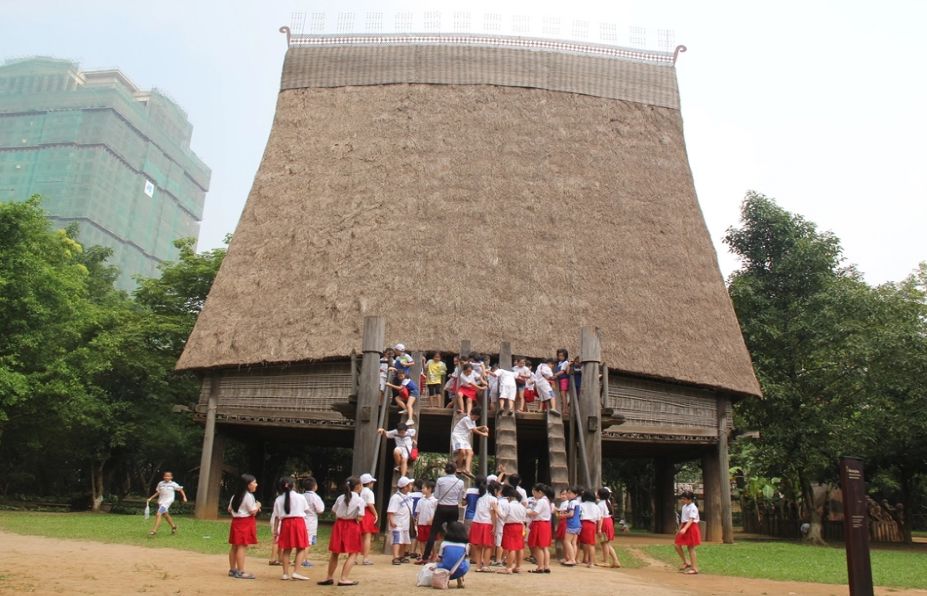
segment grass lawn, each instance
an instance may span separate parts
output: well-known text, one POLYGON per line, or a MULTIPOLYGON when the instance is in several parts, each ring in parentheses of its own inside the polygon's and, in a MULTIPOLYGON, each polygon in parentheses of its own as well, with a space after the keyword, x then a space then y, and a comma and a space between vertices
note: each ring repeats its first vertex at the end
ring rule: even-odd
MULTIPOLYGON (((149 538, 147 534, 153 523, 154 516, 147 522, 142 515, 101 514, 85 513, 44 513, 0 511, 0 529, 15 533, 60 538, 92 540, 97 542, 127 544, 153 548, 173 548, 211 554, 227 553, 229 548, 227 541, 230 522, 228 519, 217 521, 202 521, 186 516, 173 516, 179 528, 177 535, 171 535, 169 526, 164 521, 157 536, 149 538)), ((249 556, 270 558, 271 533, 269 523, 265 518, 258 521, 258 545, 249 551, 249 556)), ((319 528, 318 545, 313 548, 310 554, 312 558, 326 550, 331 527, 322 523, 319 528)))
MULTIPOLYGON (((744 541, 731 545, 703 545, 698 548, 699 565, 702 571, 714 574, 777 580, 843 584, 848 583, 845 552, 842 546, 822 547, 808 546, 792 542, 776 541, 748 542, 744 541)), ((871 550, 871 558, 874 583, 878 586, 912 588, 927 588, 927 551, 896 548, 884 548, 871 550)), ((672 546, 643 546, 645 551, 657 558, 677 565, 679 561, 672 546)))

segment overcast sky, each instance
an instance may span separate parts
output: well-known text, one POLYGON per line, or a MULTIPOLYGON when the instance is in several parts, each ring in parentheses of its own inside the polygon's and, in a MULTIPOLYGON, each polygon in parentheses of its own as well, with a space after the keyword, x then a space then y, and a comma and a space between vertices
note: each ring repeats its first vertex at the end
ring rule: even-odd
POLYGON ((841 238, 848 262, 857 264, 871 283, 902 279, 927 257, 924 229, 927 218, 927 115, 927 80, 922 39, 927 18, 927 1, 762 2, 621 1, 595 2, 444 0, 440 2, 285 0, 228 0, 221 2, 162 0, 152 3, 93 0, 0 0, 0 58, 46 55, 77 60, 84 69, 118 67, 139 86, 161 88, 186 110, 194 126, 193 149, 213 169, 199 244, 201 249, 219 246, 225 234, 234 230, 257 168, 272 122, 285 43, 277 27, 290 23, 293 12, 326 14, 326 31, 336 31, 339 13, 356 13, 355 28, 363 33, 369 12, 383 12, 387 30, 396 12, 411 11, 420 20, 425 11, 441 11, 444 29, 451 29, 455 10, 470 13, 473 28, 479 30, 486 13, 502 13, 506 25, 524 14, 532 32, 542 33, 542 25, 558 24, 564 37, 587 29, 595 42, 604 23, 625 43, 632 27, 643 27, 645 45, 655 47, 658 29, 674 31, 676 41, 689 47, 677 64, 687 145, 699 199, 725 275, 738 265, 720 241, 726 227, 737 224, 739 203, 749 188, 766 194, 841 238))

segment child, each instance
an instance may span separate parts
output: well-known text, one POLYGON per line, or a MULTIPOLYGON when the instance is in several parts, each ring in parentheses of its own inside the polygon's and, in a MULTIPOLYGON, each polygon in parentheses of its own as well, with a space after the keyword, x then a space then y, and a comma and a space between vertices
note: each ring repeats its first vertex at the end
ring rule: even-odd
POLYGON ((480 495, 479 486, 481 483, 485 484, 486 480, 482 475, 477 475, 475 479, 474 485, 467 489, 464 496, 464 500, 463 504, 465 508, 464 515, 464 525, 468 532, 476 511, 476 505, 480 495))
POLYGON ((387 382, 386 386, 392 388, 395 393, 394 401, 401 411, 405 412, 407 416, 406 424, 410 426, 415 424, 414 417, 414 404, 419 393, 419 389, 412 379, 407 378, 407 373, 401 369, 397 369, 396 374, 396 383, 387 382))
POLYGON ((505 567, 504 561, 505 557, 502 547, 502 541, 504 530, 505 519, 508 514, 509 508, 509 500, 502 495, 503 484, 495 482, 489 486, 489 491, 493 494, 496 499, 496 513, 494 529, 494 549, 492 566, 500 566, 505 567))
POLYGON ((521 358, 516 361, 516 365, 513 369, 516 379, 516 386, 517 390, 515 407, 516 411, 525 412, 525 396, 526 382, 531 378, 531 369, 527 366, 525 358, 521 358))
POLYGON ((573 358, 573 360, 570 366, 570 374, 572 375, 574 387, 577 395, 580 394, 582 382, 582 364, 578 356, 573 358))
MULTIPOLYGON (((302 484, 304 493, 308 506, 305 517, 305 521, 307 532, 308 545, 307 552, 317 543, 317 539, 319 515, 324 511, 325 507, 324 503, 316 492, 317 488, 317 482, 312 476, 303 479, 302 484)), ((305 558, 302 566, 311 568, 312 564, 305 558)))
POLYGON ((552 359, 549 359, 540 363, 537 368, 533 378, 535 387, 535 391, 542 410, 550 410, 554 415, 558 414, 556 396, 551 386, 550 382, 553 377, 553 372, 550 366, 554 363, 552 359))
MULTIPOLYGON (((276 514, 274 509, 272 506, 272 511, 269 522, 271 531, 272 541, 272 548, 271 557, 267 564, 271 566, 282 566, 282 562, 280 560, 280 554, 277 535, 273 532, 276 525, 276 514)), ((279 496, 279 492, 275 491, 275 499, 279 496)))
POLYGON ((392 495, 387 507, 388 521, 391 534, 391 542, 393 558, 391 563, 396 566, 409 561, 406 555, 407 550, 411 542, 410 530, 412 518, 412 511, 413 507, 411 498, 408 496, 412 488, 413 480, 402 476, 397 480, 397 492, 392 495))
POLYGON ((244 571, 246 551, 248 546, 257 544, 256 515, 261 511, 261 504, 255 500, 254 493, 258 485, 255 476, 248 474, 242 474, 236 491, 229 503, 228 510, 232 517, 228 541, 230 545, 229 556, 229 576, 238 579, 255 579, 255 575, 244 571))
POLYGON ((365 504, 364 512, 362 518, 361 524, 362 540, 362 565, 366 566, 373 565, 373 561, 368 558, 370 553, 372 536, 379 533, 379 522, 378 513, 375 506, 375 495, 372 488, 376 480, 370 473, 363 473, 360 478, 362 488, 360 495, 365 504))
POLYGON ((446 365, 442 359, 442 354, 437 351, 426 364, 426 380, 427 394, 431 407, 437 407, 441 406, 440 400, 442 388, 447 371, 446 365))
MULTIPOLYGON (((475 562, 478 567, 476 571, 481 572, 489 571, 490 557, 495 546, 494 533, 494 528, 497 516, 497 500, 495 492, 490 490, 490 484, 486 481, 478 482, 477 489, 478 498, 474 515, 469 531, 469 542, 473 548, 475 562)), ((497 493, 498 483, 492 482, 493 486, 497 493)))
POLYGON ((489 430, 487 426, 477 426, 476 421, 479 417, 481 412, 480 408, 476 407, 458 421, 452 432, 452 448, 455 454, 457 468, 460 473, 472 479, 474 477, 470 471, 473 454, 473 449, 470 441, 472 433, 488 437, 489 435, 489 430))
POLYGON ((334 574, 338 566, 339 555, 343 553, 349 555, 342 568, 341 576, 336 585, 341 586, 355 586, 359 582, 349 580, 349 574, 361 549, 361 529, 359 520, 364 517, 365 503, 359 495, 363 487, 359 479, 355 477, 349 477, 344 484, 341 493, 331 508, 336 520, 332 530, 329 546, 330 553, 326 580, 318 581, 318 585, 335 585, 334 574))
POLYGON ((568 352, 565 348, 557 349, 556 356, 556 362, 555 377, 557 384, 557 388, 561 397, 561 402, 564 408, 568 408, 569 383, 570 377, 570 371, 571 363, 569 359, 568 352))
POLYGON ((399 422, 394 430, 387 431, 381 427, 377 432, 388 439, 393 439, 396 445, 393 451, 393 457, 395 465, 394 470, 399 472, 401 476, 405 476, 407 471, 408 465, 412 450, 417 443, 414 437, 416 433, 415 429, 409 429, 407 423, 399 422))
POLYGON ((437 506, 437 500, 433 495, 436 483, 432 480, 423 481, 422 490, 422 497, 417 504, 414 509, 417 527, 416 537, 416 553, 420 552, 418 547, 420 546, 423 550, 426 541, 431 532, 431 528, 437 506))
POLYGON ((152 529, 149 533, 149 536, 155 536, 162 521, 162 516, 166 519, 171 528, 171 534, 177 534, 177 527, 169 513, 169 509, 175 499, 175 492, 179 492, 184 503, 188 501, 182 486, 173 481, 173 475, 171 471, 165 471, 162 479, 156 487, 155 493, 148 498, 146 502, 150 503, 153 498, 158 497, 158 508, 154 525, 152 529))
POLYGON ((536 483, 532 490, 535 500, 533 507, 527 514, 531 521, 529 528, 528 545, 534 555, 537 567, 529 573, 550 573, 550 555, 549 548, 552 542, 551 512, 551 500, 554 496, 551 487, 541 483, 536 483))
POLYGON ((500 413, 513 416, 515 412, 515 403, 517 392, 516 372, 506 370, 497 366, 493 366, 491 374, 498 380, 498 392, 500 413))
POLYGON ((414 360, 412 356, 406 352, 405 346, 401 343, 398 343, 393 347, 397 355, 394 361, 393 365, 397 373, 401 372, 408 376, 411 368, 414 364, 414 360))
POLYGON ((379 376, 380 402, 381 404, 385 394, 387 381, 389 381, 390 373, 394 359, 394 352, 392 348, 387 348, 381 357, 379 363, 379 376))
POLYGON ((458 413, 469 415, 477 399, 478 391, 487 388, 481 381, 481 376, 474 369, 472 364, 468 363, 463 365, 458 381, 458 413))
POLYGON ((563 544, 564 558, 560 565, 571 567, 577 565, 576 557, 578 548, 578 536, 581 532, 580 503, 578 496, 581 492, 581 488, 577 487, 571 487, 566 490, 566 507, 561 509, 559 513, 560 517, 560 523, 565 526, 563 544))
POLYGON ((304 495, 294 491, 294 485, 292 480, 288 478, 281 478, 278 484, 280 494, 274 502, 275 524, 273 531, 278 540, 283 566, 282 580, 309 580, 297 571, 303 560, 308 543, 308 539, 305 522, 306 511, 310 509, 304 495), (290 571, 291 560, 290 555, 295 548, 296 558, 293 571, 290 571))
POLYGON ((696 548, 701 542, 699 523, 700 519, 693 491, 686 491, 680 496, 683 506, 680 518, 680 527, 674 541, 675 549, 683 564, 679 571, 693 575, 699 573, 696 554, 696 548), (683 546, 687 547, 689 555, 689 562, 686 561, 683 546))
POLYGON ((615 535, 615 531, 614 522, 609 505, 611 494, 608 488, 602 487, 597 492, 598 500, 598 505, 602 513, 602 533, 600 536, 600 543, 602 548, 603 560, 603 566, 609 567, 620 568, 621 566, 617 553, 612 545, 615 535))
POLYGON ((502 487, 502 496, 508 500, 508 506, 504 521, 502 541, 502 548, 505 553, 507 564, 506 568, 499 572, 504 574, 520 573, 524 546, 524 525, 527 519, 527 511, 520 501, 520 496, 512 485, 502 487))
POLYGON ((458 589, 464 588, 464 577, 470 568, 468 559, 469 549, 467 533, 463 524, 458 521, 447 523, 444 527, 445 539, 441 545, 439 552, 440 560, 437 567, 452 572, 449 579, 456 580, 458 589))
POLYGON ((602 525, 602 513, 596 501, 596 494, 591 490, 583 490, 581 493, 581 502, 579 507, 581 523, 581 530, 579 536, 579 543, 581 544, 583 552, 583 561, 589 569, 595 564, 595 554, 596 536, 601 533, 602 525))

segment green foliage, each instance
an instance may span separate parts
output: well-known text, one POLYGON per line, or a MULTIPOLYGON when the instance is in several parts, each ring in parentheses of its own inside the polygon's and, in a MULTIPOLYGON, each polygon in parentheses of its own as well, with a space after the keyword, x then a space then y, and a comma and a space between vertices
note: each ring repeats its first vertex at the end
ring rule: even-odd
POLYGON ((200 432, 187 413, 175 413, 176 406, 187 408, 197 401, 198 387, 192 376, 175 374, 173 369, 225 252, 223 248, 197 256, 191 239, 178 241, 180 261, 161 265, 162 278, 142 281, 134 299, 112 286, 119 272, 107 262, 111 251, 100 247, 83 248, 77 240, 77 227, 53 232, 36 196, 25 203, 0 204, 0 377, 0 491, 64 495, 91 488, 98 504, 105 492, 148 492, 162 461, 190 470, 195 464, 200 432))
MULTIPOLYGON (((847 585, 848 578, 844 548, 821 548, 781 541, 769 541, 755 542, 741 541, 733 545, 715 545, 703 544, 698 550, 698 561, 702 572, 712 574, 786 581, 797 581, 847 585)), ((878 586, 909 588, 927 588, 927 566, 923 565, 924 552, 886 548, 874 548, 871 552, 871 558, 874 584, 878 586)), ((671 546, 650 546, 643 549, 651 555, 675 566, 680 561, 671 546)))

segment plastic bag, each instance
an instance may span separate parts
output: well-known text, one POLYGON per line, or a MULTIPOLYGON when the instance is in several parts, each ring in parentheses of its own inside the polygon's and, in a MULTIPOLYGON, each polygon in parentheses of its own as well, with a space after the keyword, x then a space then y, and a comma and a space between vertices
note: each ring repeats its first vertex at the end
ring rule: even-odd
POLYGON ((147 520, 150 518, 150 513, 151 515, 150 508, 150 503, 145 502, 147 503, 144 509, 144 519, 147 520))
POLYGON ((434 570, 431 580, 431 584, 432 588, 446 590, 448 586, 451 574, 449 570, 440 568, 434 570))
POLYGON ((416 584, 417 587, 432 587, 432 579, 436 565, 435 563, 430 563, 421 567, 418 574, 416 584))

